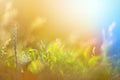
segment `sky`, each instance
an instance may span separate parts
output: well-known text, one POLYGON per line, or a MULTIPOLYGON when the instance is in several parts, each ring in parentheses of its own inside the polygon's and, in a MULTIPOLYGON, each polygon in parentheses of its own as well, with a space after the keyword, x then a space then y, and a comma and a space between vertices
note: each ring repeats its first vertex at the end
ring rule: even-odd
POLYGON ((108 10, 107 14, 106 12, 107 17, 105 18, 107 18, 104 24, 105 25, 107 25, 113 22, 115 22, 116 25, 115 26, 113 29, 113 33, 112 31, 113 35, 112 39, 114 40, 114 43, 111 45, 109 53, 114 54, 112 53, 117 54, 119 54, 120 50, 119 44, 120 46, 120 40, 119 42, 120 38, 119 35, 120 35, 119 31, 120 33, 120 7, 119 9, 120 5, 120 1, 118 0, 111 1, 113 0, 110 1, 106 1, 109 3, 109 7, 107 8, 108 10))

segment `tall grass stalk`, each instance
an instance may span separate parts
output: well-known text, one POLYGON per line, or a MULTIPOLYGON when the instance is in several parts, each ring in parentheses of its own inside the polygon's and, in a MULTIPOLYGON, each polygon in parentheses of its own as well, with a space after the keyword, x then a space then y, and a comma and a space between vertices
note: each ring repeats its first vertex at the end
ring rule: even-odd
MULTIPOLYGON (((14 29, 13 39, 14 43, 14 50, 15 58, 16 70, 16 74, 18 70, 18 63, 17 50, 17 26, 15 24, 14 29)), ((16 76, 15 80, 17 80, 17 73, 16 76)))

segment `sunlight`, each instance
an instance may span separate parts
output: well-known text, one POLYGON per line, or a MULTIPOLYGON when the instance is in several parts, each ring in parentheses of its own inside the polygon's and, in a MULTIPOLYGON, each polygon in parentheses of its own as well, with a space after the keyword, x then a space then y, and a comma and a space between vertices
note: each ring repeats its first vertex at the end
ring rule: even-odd
POLYGON ((14 7, 13 9, 13 5, 12 2, 7 2, 6 5, 4 14, 2 18, 2 23, 1 24, 2 26, 8 24, 14 20, 17 15, 17 11, 14 7))
POLYGON ((119 38, 120 32, 120 8, 119 10, 120 4, 120 0, 0 0, 0 80, 120 80, 120 36, 119 38))
POLYGON ((32 29, 36 29, 34 28, 39 27, 46 22, 46 19, 45 18, 37 17, 33 22, 31 26, 32 26, 32 29))
POLYGON ((102 7, 103 7, 101 2, 97 0, 98 1, 94 0, 59 0, 61 1, 56 1, 55 5, 56 4, 54 7, 58 7, 53 9, 58 12, 55 12, 60 15, 57 17, 61 17, 62 18, 63 16, 65 21, 66 19, 70 21, 71 20, 75 20, 76 23, 77 20, 81 20, 81 19, 86 21, 86 19, 90 19, 89 20, 96 18, 96 16, 102 16, 100 15, 103 9, 102 7))
POLYGON ((69 18, 71 16, 77 16, 77 17, 81 16, 81 18, 83 14, 83 16, 88 15, 88 17, 92 16, 93 18, 95 14, 99 14, 100 15, 99 13, 103 10, 101 9, 102 7, 101 2, 97 0, 98 1, 94 0, 60 0, 57 4, 57 6, 59 6, 60 11, 61 9, 61 13, 66 14, 66 17, 68 14, 69 18))
POLYGON ((0 0, 0 4, 2 1, 3 0, 0 0))
POLYGON ((93 32, 96 28, 98 26, 97 23, 98 25, 97 20, 98 22, 100 17, 101 17, 104 10, 103 6, 104 8, 104 5, 100 2, 102 1, 94 0, 58 0, 54 1, 54 0, 51 2, 51 6, 49 6, 50 11, 47 12, 51 13, 51 15, 49 15, 56 19, 57 21, 58 22, 54 21, 58 24, 65 24, 61 26, 65 26, 63 27, 69 29, 79 30, 82 32, 83 32, 84 30, 84 34, 86 32, 93 32), (87 31, 86 29, 87 27, 87 31), (81 30, 82 28, 82 31, 81 30))

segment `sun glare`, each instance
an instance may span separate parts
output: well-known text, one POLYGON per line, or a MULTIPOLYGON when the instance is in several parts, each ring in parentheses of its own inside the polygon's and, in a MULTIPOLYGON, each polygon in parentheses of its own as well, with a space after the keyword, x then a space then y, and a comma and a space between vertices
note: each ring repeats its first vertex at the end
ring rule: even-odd
POLYGON ((102 16, 103 10, 102 6, 103 7, 104 7, 101 2, 102 1, 96 0, 57 0, 52 2, 52 6, 48 6, 52 8, 50 10, 49 13, 53 14, 50 16, 52 16, 58 20, 58 22, 56 23, 60 24, 58 23, 62 24, 61 23, 65 25, 70 28, 70 27, 75 29, 75 26, 77 30, 78 28, 83 30, 83 32, 85 27, 85 30, 87 26, 87 30, 93 29, 95 28, 97 23, 95 22, 100 19, 97 19, 102 16))

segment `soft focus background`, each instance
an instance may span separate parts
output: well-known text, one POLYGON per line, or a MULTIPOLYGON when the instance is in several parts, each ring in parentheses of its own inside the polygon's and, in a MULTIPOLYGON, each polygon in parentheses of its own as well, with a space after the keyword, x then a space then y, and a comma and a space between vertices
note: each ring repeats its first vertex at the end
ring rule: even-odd
MULTIPOLYGON (((67 53, 66 51, 73 50, 73 52, 67 52, 73 56, 70 60, 72 62, 72 59, 76 58, 71 64, 75 64, 74 63, 75 60, 80 58, 83 64, 86 69, 88 69, 88 65, 87 67, 86 64, 81 57, 81 53, 86 54, 83 56, 86 58, 84 59, 90 61, 85 57, 89 56, 92 60, 94 64, 95 61, 99 61, 95 63, 109 63, 110 65, 109 67, 111 72, 111 68, 114 68, 113 73, 115 72, 118 76, 119 72, 118 73, 115 71, 119 71, 120 62, 119 60, 120 56, 120 36, 119 38, 120 32, 120 1, 118 0, 64 0, 0 0, 0 49, 1 54, 4 54, 13 53, 13 49, 14 43, 13 39, 14 27, 17 26, 17 46, 18 54, 23 53, 28 53, 30 54, 29 50, 33 52, 34 53, 40 53, 39 57, 42 53, 46 53, 50 55, 54 55, 54 58, 49 58, 53 60, 53 64, 56 59, 61 60, 61 58, 59 59, 58 56, 63 57, 63 59, 66 59, 65 66, 61 61, 60 65, 68 67, 67 63, 67 59, 69 59, 68 54, 66 58, 64 54, 60 54, 63 53, 67 53), (59 49, 61 45, 62 44, 64 44, 65 50, 64 49, 59 52, 59 50, 58 51, 59 55, 56 56, 54 53, 56 53, 57 49, 59 49), (45 50, 40 48, 40 45, 45 45, 45 50), (93 58, 93 56, 98 57, 98 56, 103 58, 99 60, 97 59, 99 58, 93 58), (53 52, 49 52, 49 48, 54 51, 53 52), (39 51, 38 52, 34 52, 34 48, 35 50, 39 51), (60 46, 56 44, 56 43, 60 44, 60 46), (51 45, 51 48, 48 46, 51 45), (39 52, 40 49, 41 52, 39 52)), ((93 80, 95 79, 88 77, 90 78, 80 78, 83 80, 83 79, 88 80, 93 80)), ((40 63, 35 61, 35 63, 31 63, 30 67, 32 64, 36 64, 40 63)), ((59 73, 63 75, 64 71, 63 69, 63 73, 61 70, 59 73)), ((107 78, 104 80, 114 80, 109 78, 107 78)), ((84 71, 86 72, 86 73, 91 71, 88 70, 84 71)), ((45 54, 43 58, 44 59, 46 60, 45 54)), ((103 79, 97 78, 97 80, 101 80, 103 79)), ((86 77, 86 74, 83 76, 82 77, 86 77)), ((81 64, 76 62, 76 64, 81 64)), ((33 65, 31 69, 29 70, 33 69, 33 65)), ((0 75, 0 80, 1 78, 1 73, 0 75)), ((59 63, 59 61, 57 62, 55 63, 59 63)), ((98 72, 94 72, 92 73, 96 73, 98 72)), ((46 62, 45 60, 43 63, 46 62)), ((57 65, 58 67, 58 64, 54 64, 57 65)), ((99 66, 100 68, 100 65, 96 65, 99 66)), ((105 76, 107 75, 102 74, 105 76)), ((70 79, 68 78, 69 79, 64 79, 66 80, 70 79)), ((77 70, 79 70, 78 67, 77 70)), ((107 76, 108 77, 112 75, 107 76)), ((116 77, 115 80, 117 80, 116 77)), ((21 57, 19 58, 22 59, 21 57)), ((27 59, 26 57, 25 60, 27 59)), ((45 63, 44 66, 46 65, 45 63)), ((48 79, 43 79, 46 80, 48 79)))
POLYGON ((101 46, 103 42, 103 30, 105 30, 105 36, 108 40, 113 42, 110 48, 110 52, 111 54, 115 53, 119 53, 119 34, 120 28, 119 30, 120 23, 120 19, 119 21, 120 15, 120 8, 119 10, 120 1, 116 0, 112 1, 106 0, 100 0, 102 1, 96 0, 51 0, 53 1, 47 0, 1 0, 0 3, 0 14, 1 18, 0 19, 1 25, 0 29, 1 33, 1 36, 5 36, 0 39, 4 41, 9 38, 12 33, 13 28, 13 24, 17 22, 17 23, 19 27, 18 31, 19 40, 26 43, 26 46, 33 43, 34 44, 41 39, 43 39, 49 41, 59 38, 66 43, 77 46, 79 46, 80 42, 80 41, 84 41, 95 40, 97 44, 97 45, 101 46))

